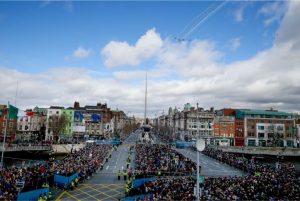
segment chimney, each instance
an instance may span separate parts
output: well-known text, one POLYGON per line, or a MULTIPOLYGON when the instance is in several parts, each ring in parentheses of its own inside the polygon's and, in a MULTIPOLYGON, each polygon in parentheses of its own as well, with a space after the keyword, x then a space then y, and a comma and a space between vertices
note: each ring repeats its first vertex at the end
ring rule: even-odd
POLYGON ((78 109, 80 107, 80 103, 76 101, 74 103, 74 109, 78 109))

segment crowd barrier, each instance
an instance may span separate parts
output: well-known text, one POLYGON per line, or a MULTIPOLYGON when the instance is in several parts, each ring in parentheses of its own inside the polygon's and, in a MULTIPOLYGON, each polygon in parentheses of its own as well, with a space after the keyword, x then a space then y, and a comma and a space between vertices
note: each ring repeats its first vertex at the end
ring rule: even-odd
POLYGON ((49 187, 45 188, 37 189, 35 190, 22 193, 19 194, 17 198, 17 201, 25 201, 23 200, 30 201, 34 201, 38 200, 39 196, 41 195, 43 196, 45 192, 48 198, 49 191, 49 187))
POLYGON ((176 141, 175 146, 176 144, 176 148, 184 148, 191 147, 196 143, 192 142, 178 141, 176 141))
POLYGON ((120 140, 97 140, 94 142, 98 145, 104 144, 119 145, 120 144, 120 140))
POLYGON ((68 188, 71 184, 71 183, 74 179, 78 177, 78 173, 76 173, 68 177, 61 175, 59 175, 55 174, 54 177, 54 184, 60 187, 64 188, 68 188))
POLYGON ((143 199, 142 200, 146 197, 150 197, 153 195, 151 194, 143 194, 141 195, 133 196, 124 198, 123 201, 134 201, 139 198, 139 199, 143 199))
POLYGON ((146 182, 150 181, 154 181, 158 178, 155 178, 151 177, 153 178, 149 178, 135 179, 133 182, 133 188, 137 188, 141 186, 146 182))

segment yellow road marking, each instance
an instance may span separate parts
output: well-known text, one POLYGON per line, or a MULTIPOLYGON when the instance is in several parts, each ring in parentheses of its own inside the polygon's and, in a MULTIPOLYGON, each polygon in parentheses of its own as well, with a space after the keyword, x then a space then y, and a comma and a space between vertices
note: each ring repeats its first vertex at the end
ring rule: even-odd
POLYGON ((80 199, 79 199, 68 192, 66 190, 66 194, 73 198, 77 201, 80 201, 80 199))
POLYGON ((104 185, 101 187, 108 189, 110 191, 116 192, 118 195, 123 195, 124 194, 123 191, 124 190, 122 187, 122 192, 119 191, 115 189, 108 187, 110 186, 104 186, 104 185))
MULTIPOLYGON (((119 200, 118 199, 113 197, 110 195, 109 195, 102 191, 100 191, 97 189, 91 186, 88 186, 91 188, 100 193, 109 198, 111 198, 115 200, 119 200)), ((110 188, 110 190, 111 190, 111 189, 110 188)), ((119 195, 119 192, 118 193, 119 195)), ((105 198, 104 197, 104 199, 105 199, 105 198)))
POLYGON ((102 186, 105 188, 111 191, 116 191, 114 192, 122 193, 120 192, 124 193, 124 186, 123 185, 121 186, 108 185, 106 186, 102 186))
POLYGON ((64 195, 66 191, 64 191, 57 197, 56 201, 60 201, 62 196, 64 195))
MULTIPOLYGON (((94 189, 90 189, 89 187, 85 187, 85 190, 87 188, 91 190, 87 190, 83 192, 88 193, 94 191, 94 189)), ((82 193, 78 192, 80 193, 77 192, 76 194, 76 191, 74 192, 75 194, 72 195, 75 196, 82 195, 82 193)), ((81 190, 82 190, 82 189, 81 188, 81 190)))
POLYGON ((72 195, 66 191, 65 191, 55 200, 57 201, 61 201, 62 196, 66 194, 67 195, 72 198, 76 200, 76 201, 80 201, 81 200, 76 197, 72 195))
POLYGON ((89 194, 85 192, 80 189, 76 189, 79 191, 83 193, 84 194, 88 195, 88 196, 93 198, 97 200, 98 201, 102 201, 100 199, 96 198, 96 197, 89 194))

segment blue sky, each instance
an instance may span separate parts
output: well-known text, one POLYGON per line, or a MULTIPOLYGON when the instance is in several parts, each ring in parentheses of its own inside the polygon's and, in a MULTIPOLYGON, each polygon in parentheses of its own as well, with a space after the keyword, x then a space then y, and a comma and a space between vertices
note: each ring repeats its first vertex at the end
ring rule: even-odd
MULTIPOLYGON (((71 2, 52 2, 46 5, 42 2, 1 2, 0 13, 2 17, 0 23, 1 27, 0 32, 0 65, 28 72, 39 72, 54 67, 82 66, 95 70, 110 71, 103 66, 100 50, 111 40, 126 41, 130 44, 134 44, 139 37, 145 33, 148 29, 155 28, 162 38, 170 38, 179 37, 180 32, 198 15, 211 5, 221 2, 207 2, 72 2, 72 6, 68 6, 71 2), (86 59, 67 59, 79 45, 92 50, 91 56, 86 59)), ((258 10, 263 6, 265 2, 228 2, 224 7, 197 28, 188 36, 186 40, 202 39, 215 41, 217 49, 226 53, 221 61, 230 62, 251 57, 261 50, 271 46, 278 23, 274 23, 271 27, 266 28, 263 23, 264 16, 258 14, 258 10), (234 14, 242 6, 246 6, 244 10, 244 18, 243 22, 236 22, 234 14), (237 51, 232 51, 229 41, 234 38, 240 38, 241 45, 237 51), (264 35, 265 31, 269 34, 264 35)))
POLYGON ((51 2, 53 1, 13 2, 0 1, 0 86, 9 86, 0 92, 0 102, 17 99, 21 107, 26 108, 38 105, 44 106, 57 105, 71 106, 75 100, 85 104, 94 104, 98 101, 106 102, 113 108, 120 108, 142 116, 145 68, 149 73, 149 112, 152 116, 163 109, 176 106, 180 107, 187 102, 194 104, 198 103, 204 107, 233 107, 265 109, 270 107, 291 111, 300 111, 296 104, 299 99, 295 92, 299 88, 297 79, 300 75, 297 65, 299 56, 297 52, 300 22, 296 9, 300 7, 298 1, 231 1, 224 3, 220 1, 183 1, 145 2, 141 1, 123 2, 114 1, 110 2, 96 1, 92 2, 70 1, 51 2), (20 83, 18 97, 16 97, 16 82, 20 83), (177 40, 183 36, 184 41, 177 40), (186 26, 186 31, 182 33, 186 26))

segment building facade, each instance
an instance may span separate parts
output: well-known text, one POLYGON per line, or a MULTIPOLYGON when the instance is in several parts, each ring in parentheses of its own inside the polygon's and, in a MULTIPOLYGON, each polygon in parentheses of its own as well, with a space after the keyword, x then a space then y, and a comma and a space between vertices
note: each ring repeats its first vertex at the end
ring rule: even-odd
POLYGON ((277 110, 236 110, 236 122, 235 145, 238 146, 277 146, 284 147, 282 146, 291 147, 296 147, 296 136, 294 133, 295 120, 292 114, 283 112, 275 111, 277 110))
POLYGON ((17 139, 23 141, 32 141, 32 142, 36 141, 40 141, 45 139, 45 133, 47 117, 47 113, 45 111, 37 110, 37 107, 33 110, 30 109, 25 111, 26 115, 18 117, 17 130, 17 139))
POLYGON ((6 137, 5 141, 8 143, 13 143, 15 139, 16 135, 17 127, 17 118, 11 118, 7 119, 8 117, 8 110, 7 105, 0 105, 0 140, 2 143, 6 132, 6 137), (7 126, 7 122, 8 122, 8 126, 7 126), (6 129, 6 125, 7 127, 6 129))
POLYGON ((62 109, 62 114, 65 115, 66 119, 66 123, 65 128, 63 132, 63 133, 64 138, 71 138, 73 137, 74 129, 74 109, 70 108, 66 108, 68 109, 62 109))
POLYGON ((184 140, 189 140, 199 138, 205 138, 209 140, 213 138, 213 130, 214 112, 212 107, 210 110, 205 110, 202 108, 196 108, 191 106, 191 104, 187 103, 182 111, 176 108, 173 111, 170 107, 168 114, 159 116, 157 120, 159 130, 170 137, 179 139, 184 140))
POLYGON ((214 131, 214 139, 215 145, 222 146, 234 146, 235 125, 235 117, 231 116, 215 116, 214 121, 214 127, 213 125, 214 131))
POLYGON ((58 120, 62 114, 64 107, 56 106, 51 106, 47 111, 47 115, 46 132, 46 140, 53 140, 58 141, 59 137, 62 133, 56 133, 53 131, 58 129, 53 127, 57 127, 59 125, 55 125, 53 124, 57 124, 58 120))

